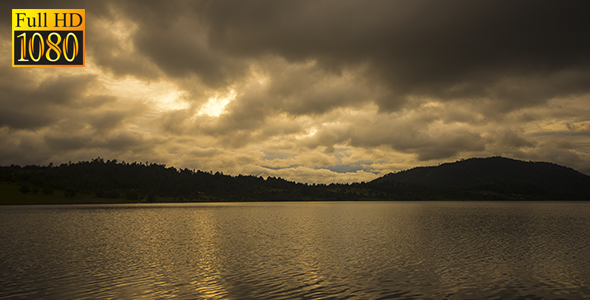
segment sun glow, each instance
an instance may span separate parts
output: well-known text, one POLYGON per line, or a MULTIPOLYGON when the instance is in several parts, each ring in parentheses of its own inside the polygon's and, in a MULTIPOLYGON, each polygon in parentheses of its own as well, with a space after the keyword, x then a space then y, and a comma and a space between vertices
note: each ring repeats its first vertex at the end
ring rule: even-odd
POLYGON ((198 113, 198 115, 202 115, 217 116, 221 115, 225 110, 226 105, 237 97, 234 90, 231 90, 229 94, 227 94, 223 97, 216 96, 212 98, 209 98, 207 102, 201 106, 201 108, 198 113))

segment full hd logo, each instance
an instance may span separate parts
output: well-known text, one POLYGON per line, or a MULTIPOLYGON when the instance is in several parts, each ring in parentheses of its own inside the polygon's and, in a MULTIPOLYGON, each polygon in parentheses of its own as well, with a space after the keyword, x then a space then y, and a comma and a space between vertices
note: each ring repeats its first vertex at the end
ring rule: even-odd
POLYGON ((12 9, 12 67, 85 67, 85 9, 12 9))

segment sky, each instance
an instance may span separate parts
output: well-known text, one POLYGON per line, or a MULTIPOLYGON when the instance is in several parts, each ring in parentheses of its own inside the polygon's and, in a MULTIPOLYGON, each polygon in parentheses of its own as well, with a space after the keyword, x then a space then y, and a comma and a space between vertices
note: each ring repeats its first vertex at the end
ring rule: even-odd
POLYGON ((521 160, 554 162, 590 175, 590 28, 590 3, 583 1, 484 1, 458 0, 326 1, 322 0, 248 1, 157 1, 135 0, 97 1, 24 1, 0 1, 0 58, 0 165, 57 164, 100 158, 129 162, 142 162, 235 175, 274 176, 297 182, 318 183, 370 181, 391 172, 474 157, 502 156, 521 160), (86 67, 12 68, 11 10, 19 8, 86 9, 86 67))

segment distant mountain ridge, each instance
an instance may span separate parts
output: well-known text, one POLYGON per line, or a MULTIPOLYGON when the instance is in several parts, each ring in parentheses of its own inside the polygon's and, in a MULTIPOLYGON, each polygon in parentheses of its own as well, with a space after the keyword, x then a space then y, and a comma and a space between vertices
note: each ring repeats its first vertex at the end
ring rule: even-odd
POLYGON ((528 162, 496 156, 485 158, 472 158, 451 163, 445 163, 438 166, 426 167, 418 167, 408 170, 389 174, 372 181, 372 183, 398 182, 436 188, 475 188, 504 183, 513 183, 531 185, 557 193, 581 196, 590 194, 590 176, 581 173, 573 169, 555 164, 544 162, 528 162))

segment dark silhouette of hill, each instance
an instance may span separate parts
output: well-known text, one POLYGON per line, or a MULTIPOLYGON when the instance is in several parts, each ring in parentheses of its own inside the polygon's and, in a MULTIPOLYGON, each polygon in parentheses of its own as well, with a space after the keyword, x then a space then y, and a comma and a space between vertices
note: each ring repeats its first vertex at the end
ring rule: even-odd
POLYGON ((421 167, 385 176, 368 183, 333 184, 307 184, 288 181, 281 178, 248 176, 231 176, 218 172, 208 172, 170 167, 160 164, 118 162, 114 160, 105 160, 100 157, 92 160, 66 164, 42 166, 30 165, 22 167, 17 165, 0 166, 0 204, 44 203, 34 199, 45 197, 55 199, 63 195, 64 199, 53 203, 75 203, 79 201, 117 202, 122 200, 140 202, 260 201, 339 200, 590 200, 590 177, 569 168, 549 163, 527 162, 499 157, 467 159, 434 167, 421 167))
MULTIPOLYGON (((65 197, 72 197, 81 194, 108 199, 124 198, 131 200, 150 202, 170 201, 177 202, 200 201, 246 201, 287 200, 356 200, 365 194, 357 188, 358 193, 351 193, 346 190, 352 186, 347 184, 313 185, 291 182, 281 178, 248 176, 232 176, 221 173, 206 172, 197 170, 181 169, 153 163, 128 163, 115 160, 105 160, 100 157, 92 160, 66 164, 42 166, 30 165, 22 167, 15 165, 0 167, 0 181, 21 186, 20 190, 23 194, 38 193, 52 194, 54 190, 62 191, 65 197)), ((387 196, 381 195, 381 200, 387 196)))
POLYGON ((428 167, 417 167, 409 170, 388 174, 371 182, 375 185, 390 182, 418 185, 433 188, 448 188, 490 190, 502 191, 507 189, 514 189, 518 191, 535 190, 546 194, 570 196, 576 198, 590 196, 590 176, 581 173, 573 169, 555 164, 544 162, 528 162, 501 157, 491 157, 487 158, 474 158, 428 167))

